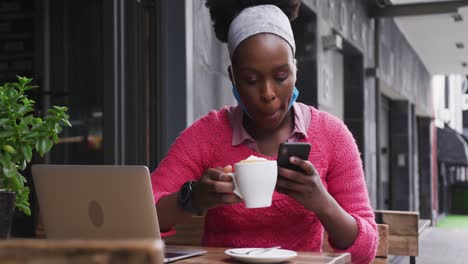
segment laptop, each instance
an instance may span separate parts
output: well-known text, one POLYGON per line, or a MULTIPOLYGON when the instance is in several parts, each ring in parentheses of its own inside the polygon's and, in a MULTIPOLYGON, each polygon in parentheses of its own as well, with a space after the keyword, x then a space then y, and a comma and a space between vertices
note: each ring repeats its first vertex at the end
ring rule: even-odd
MULTIPOLYGON (((118 166, 96 165, 32 165, 32 173, 40 209, 47 238, 57 239, 161 239, 156 209, 153 196, 149 170, 144 166, 118 166)), ((165 247, 165 263, 206 253, 206 251, 165 247)))

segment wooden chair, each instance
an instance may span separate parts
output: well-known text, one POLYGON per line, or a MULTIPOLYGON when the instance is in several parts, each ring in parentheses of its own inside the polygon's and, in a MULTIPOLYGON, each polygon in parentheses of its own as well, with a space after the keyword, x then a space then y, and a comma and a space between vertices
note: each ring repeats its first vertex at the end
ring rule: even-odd
POLYGON ((384 210, 376 210, 375 212, 376 222, 380 224, 387 224, 389 227, 388 254, 400 256, 410 256, 410 263, 416 263, 416 257, 419 253, 419 236, 430 224, 430 220, 419 219, 419 212, 384 210))
MULTIPOLYGON (((379 243, 376 255, 376 257, 372 263, 375 264, 384 264, 388 263, 388 246, 389 230, 389 226, 385 224, 378 224, 379 243)), ((322 249, 323 251, 332 252, 333 250, 329 244, 328 241, 328 236, 326 232, 324 233, 323 244, 322 249)))

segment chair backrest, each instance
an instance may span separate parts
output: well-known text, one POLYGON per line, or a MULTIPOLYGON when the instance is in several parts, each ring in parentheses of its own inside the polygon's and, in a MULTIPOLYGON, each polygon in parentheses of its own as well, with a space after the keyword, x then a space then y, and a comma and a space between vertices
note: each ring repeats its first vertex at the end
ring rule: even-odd
POLYGON ((376 210, 375 213, 377 223, 389 225, 389 235, 388 254, 402 256, 418 256, 419 226, 419 212, 384 210, 376 210))

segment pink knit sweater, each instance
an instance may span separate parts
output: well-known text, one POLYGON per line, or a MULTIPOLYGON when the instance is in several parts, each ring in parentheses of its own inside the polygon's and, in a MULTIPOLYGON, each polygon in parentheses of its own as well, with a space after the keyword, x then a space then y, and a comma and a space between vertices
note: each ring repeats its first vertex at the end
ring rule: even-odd
MULTIPOLYGON (((335 250, 341 252, 351 252, 353 263, 368 263, 374 258, 378 243, 378 235, 373 212, 370 206, 359 152, 351 134, 343 122, 327 113, 311 108, 311 121, 308 130, 308 140, 312 147, 309 159, 317 170, 326 189, 346 211, 357 220, 359 233, 353 245, 346 250, 335 250)), ((317 216, 312 212, 308 211, 296 200, 275 191, 271 208, 246 209, 242 203, 222 206, 210 210, 206 213, 203 246, 228 247, 267 247, 279 245, 283 248, 299 251, 320 251, 322 246, 323 228, 317 216)), ((253 151, 245 145, 232 146, 232 130, 227 115, 227 107, 217 111, 212 111, 181 133, 171 148, 167 156, 152 175, 152 183, 155 201, 168 194, 177 192, 183 183, 189 180, 198 180, 207 168, 231 165, 252 155, 262 156, 269 159, 276 159, 276 157, 268 157, 253 151)))

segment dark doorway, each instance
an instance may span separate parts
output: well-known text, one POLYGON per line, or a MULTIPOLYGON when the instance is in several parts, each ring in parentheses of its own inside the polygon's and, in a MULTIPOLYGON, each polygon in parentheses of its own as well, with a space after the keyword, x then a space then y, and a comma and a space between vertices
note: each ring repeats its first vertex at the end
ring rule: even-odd
POLYGON ((390 134, 389 136, 390 128, 390 99, 384 96, 381 96, 380 111, 379 123, 380 129, 380 134, 379 138, 380 142, 380 169, 381 189, 380 198, 381 204, 379 204, 379 209, 390 209, 391 194, 390 165, 391 150, 390 147, 390 134))
POLYGON ((343 98, 344 104, 344 121, 352 133, 355 139, 360 152, 365 154, 364 137, 365 119, 364 82, 364 61, 362 52, 355 47, 348 41, 343 41, 343 82, 344 94, 343 98))
POLYGON ((318 107, 317 89, 318 85, 317 76, 317 48, 316 44, 317 32, 317 19, 315 13, 305 5, 301 5, 300 10, 300 14, 298 18, 292 22, 292 26, 296 43, 296 55, 298 71, 296 85, 300 91, 299 101, 311 106, 318 107))

